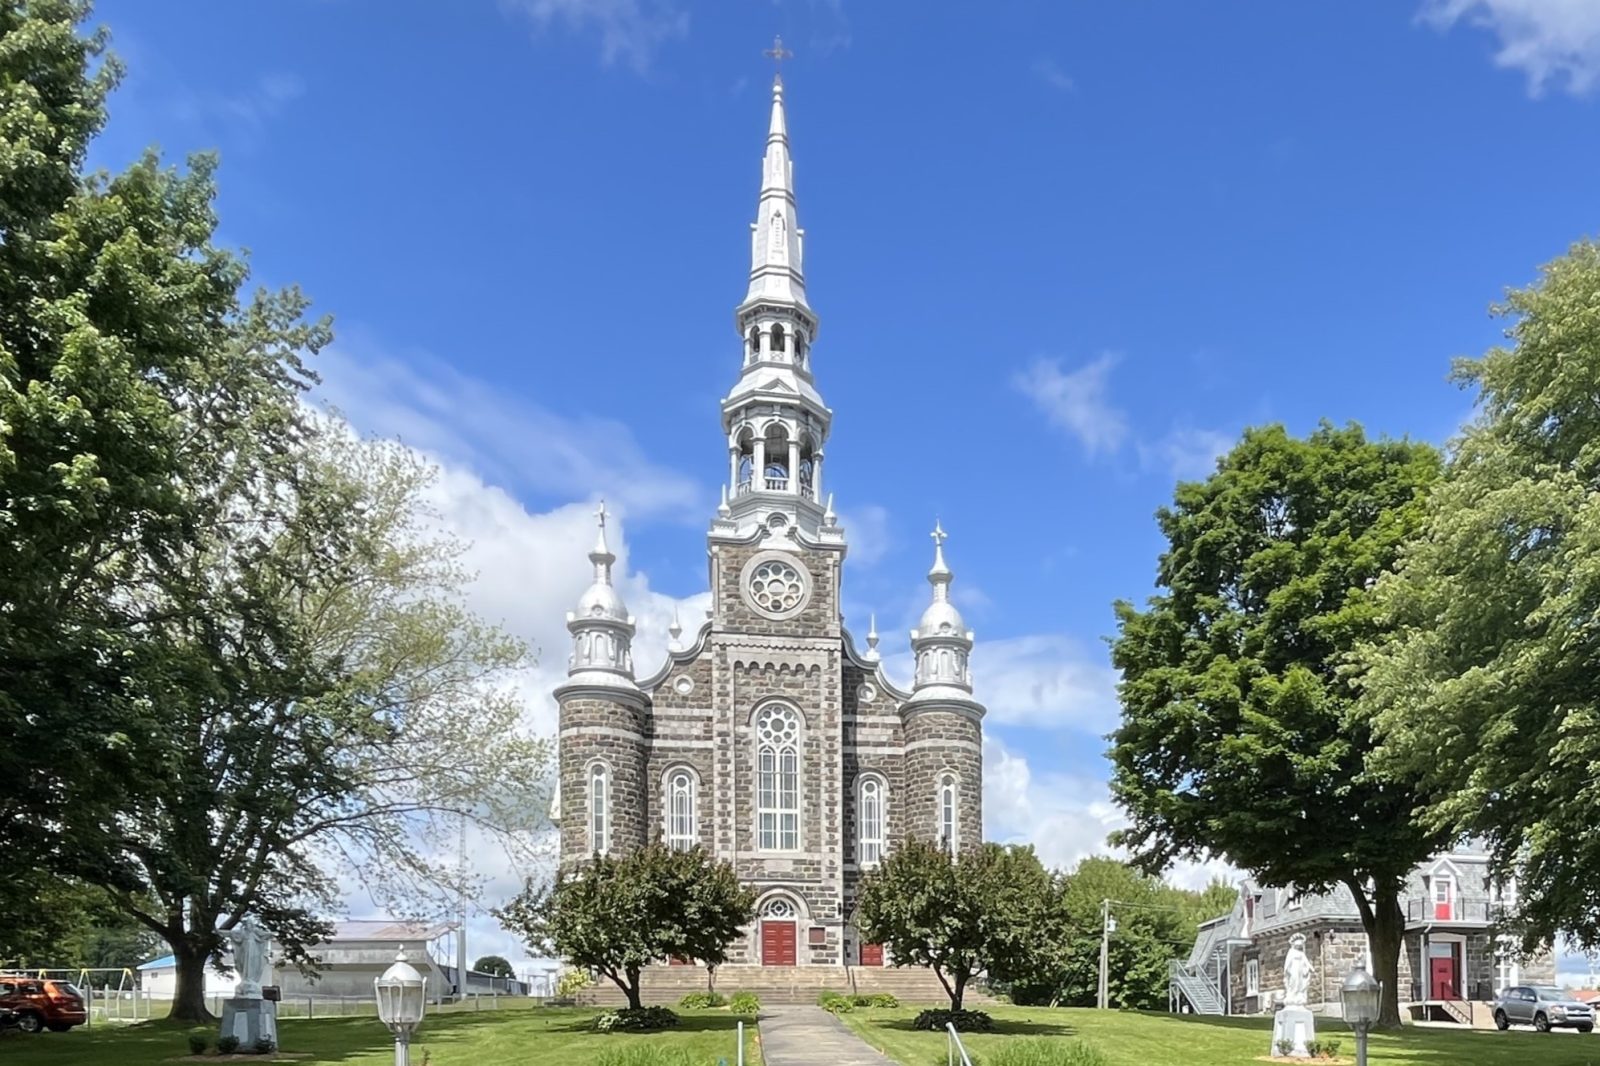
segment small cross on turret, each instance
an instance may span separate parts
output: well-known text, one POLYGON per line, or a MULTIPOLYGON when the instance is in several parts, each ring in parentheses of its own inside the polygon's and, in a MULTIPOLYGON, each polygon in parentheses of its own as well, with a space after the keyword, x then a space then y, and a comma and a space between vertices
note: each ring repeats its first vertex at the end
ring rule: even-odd
POLYGON ((772 48, 764 51, 764 55, 773 59, 775 67, 775 81, 781 81, 781 64, 785 60, 793 57, 793 53, 784 47, 780 36, 775 36, 772 48))

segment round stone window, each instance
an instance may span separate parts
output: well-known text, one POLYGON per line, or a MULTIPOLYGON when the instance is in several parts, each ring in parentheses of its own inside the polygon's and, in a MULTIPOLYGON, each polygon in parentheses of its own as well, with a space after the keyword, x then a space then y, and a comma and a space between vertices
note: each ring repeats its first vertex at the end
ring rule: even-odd
POLYGON ((693 691, 694 683, 692 679, 685 675, 677 678, 673 683, 673 687, 676 692, 681 695, 688 695, 693 691))
POLYGON ((876 696, 876 690, 872 684, 868 683, 861 685, 858 694, 858 699, 862 702, 872 702, 876 696))
POLYGON ((766 552, 753 557, 745 566, 742 577, 744 597, 753 609, 771 618, 787 618, 800 612, 809 600, 811 585, 810 576, 785 552, 766 552))

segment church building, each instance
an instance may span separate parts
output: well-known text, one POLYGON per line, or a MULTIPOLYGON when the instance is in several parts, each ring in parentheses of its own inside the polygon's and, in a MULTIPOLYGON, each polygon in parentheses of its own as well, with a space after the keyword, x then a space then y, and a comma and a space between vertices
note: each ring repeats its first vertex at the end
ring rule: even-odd
POLYGON ((675 636, 665 664, 650 677, 637 677, 632 657, 633 619, 613 584, 603 505, 593 551, 594 581, 567 619, 573 643, 568 679, 558 688, 561 861, 564 865, 640 847, 655 838, 730 862, 758 894, 756 920, 731 952, 731 962, 775 966, 882 965, 882 949, 862 942, 851 926, 860 877, 910 835, 961 848, 982 837, 982 707, 973 697, 969 666, 974 639, 952 601, 941 528, 935 526, 929 604, 910 637, 916 667, 910 692, 897 687, 882 670, 875 624, 859 648, 839 613, 848 539, 824 490, 824 459, 833 413, 824 403, 815 377, 819 320, 807 301, 782 80, 775 79, 756 221, 752 224, 749 288, 734 317, 741 353, 736 379, 720 406, 726 442, 726 485, 707 537, 712 606, 696 633, 675 636))

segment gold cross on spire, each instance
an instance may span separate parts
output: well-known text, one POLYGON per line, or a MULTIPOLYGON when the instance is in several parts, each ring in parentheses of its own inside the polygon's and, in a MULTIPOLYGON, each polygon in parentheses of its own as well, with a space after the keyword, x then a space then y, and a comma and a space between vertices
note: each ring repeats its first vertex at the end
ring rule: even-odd
POLYGON ((764 51, 764 55, 773 59, 775 66, 775 76, 781 77, 781 65, 784 60, 793 57, 793 53, 783 47, 781 36, 775 36, 772 48, 764 51))

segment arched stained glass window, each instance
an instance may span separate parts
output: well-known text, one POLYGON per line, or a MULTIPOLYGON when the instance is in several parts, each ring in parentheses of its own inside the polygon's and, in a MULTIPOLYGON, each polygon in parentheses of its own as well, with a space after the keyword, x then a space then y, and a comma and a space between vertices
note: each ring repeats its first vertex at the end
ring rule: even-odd
POLYGON ((589 769, 589 828, 591 853, 607 854, 609 850, 609 769, 604 763, 595 763, 589 769))
POLYGON ((674 850, 685 851, 692 849, 698 842, 695 806, 695 784, 693 775, 686 770, 675 770, 668 776, 665 808, 667 812, 667 839, 669 847, 674 850))
POLYGON ((940 778, 938 794, 939 830, 940 841, 953 855, 959 848, 958 808, 958 784, 956 776, 952 773, 944 773, 940 778))
POLYGON ((887 817, 887 791, 882 781, 875 776, 866 776, 861 781, 858 800, 859 828, 858 856, 860 865, 864 868, 874 867, 882 861, 885 849, 887 817))
POLYGON ((771 706, 762 711, 757 722, 757 789, 758 847, 763 850, 793 851, 799 849, 799 757, 800 719, 793 709, 782 706, 771 706))

